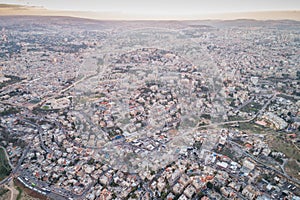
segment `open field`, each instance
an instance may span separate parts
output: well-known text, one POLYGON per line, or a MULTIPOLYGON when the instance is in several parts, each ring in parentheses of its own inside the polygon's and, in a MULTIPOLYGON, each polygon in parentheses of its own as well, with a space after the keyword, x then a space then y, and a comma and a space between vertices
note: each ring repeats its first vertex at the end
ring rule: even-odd
POLYGON ((271 148, 272 149, 276 151, 282 152, 283 153, 289 158, 297 160, 299 163, 300 159, 300 153, 293 145, 289 143, 277 136, 271 136, 271 137, 268 142, 271 148))
POLYGON ((285 167, 286 171, 290 176, 295 177, 299 179, 300 177, 299 173, 300 171, 300 167, 299 163, 300 159, 300 153, 292 144, 288 143, 284 140, 278 136, 271 136, 268 141, 270 146, 272 150, 284 153, 289 159, 285 167))
POLYGON ((300 163, 294 160, 289 160, 291 161, 288 161, 285 168, 288 175, 289 174, 291 176, 295 177, 299 179, 300 177, 300 163))

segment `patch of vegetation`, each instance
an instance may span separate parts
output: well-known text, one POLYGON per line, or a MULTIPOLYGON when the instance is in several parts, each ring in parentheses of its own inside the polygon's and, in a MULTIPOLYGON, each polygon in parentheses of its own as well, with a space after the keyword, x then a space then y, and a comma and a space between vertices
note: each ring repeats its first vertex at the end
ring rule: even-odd
POLYGON ((0 190, 0 197, 1 197, 6 194, 9 190, 5 188, 1 187, 0 190))
POLYGON ((19 192, 17 197, 16 200, 21 200, 23 191, 20 187, 17 186, 16 188, 18 191, 19 192))
POLYGON ((230 159, 236 162, 240 161, 239 160, 238 157, 239 159, 240 155, 235 154, 238 153, 229 148, 225 147, 220 151, 217 151, 217 152, 229 157, 230 159))
POLYGON ((225 100, 229 103, 233 102, 234 100, 234 98, 226 98, 225 100))
POLYGON ((7 160, 4 150, 1 147, 0 149, 0 180, 2 180, 8 176, 10 174, 11 170, 11 169, 7 160))
POLYGON ((195 144, 194 142, 193 147, 199 150, 201 149, 202 143, 199 141, 195 141, 195 144))
POLYGON ((35 114, 44 113, 55 113, 59 112, 59 109, 50 109, 50 107, 46 105, 45 106, 39 107, 35 107, 32 112, 35 114))
POLYGON ((10 75, 5 75, 3 76, 10 79, 10 80, 0 83, 0 89, 2 89, 2 88, 15 83, 22 81, 23 79, 19 77, 10 75))
POLYGON ((262 107, 263 106, 258 103, 252 102, 248 104, 241 108, 241 111, 244 112, 250 113, 251 112, 257 113, 262 107))
POLYGON ((95 98, 99 98, 106 97, 106 94, 102 93, 96 93, 94 97, 95 98))
POLYGON ((286 171, 289 175, 298 179, 300 178, 300 175, 298 174, 300 170, 300 164, 295 161, 297 160, 290 160, 286 163, 285 167, 286 171))
POLYGON ((239 123, 239 127, 237 129, 245 131, 251 131, 252 133, 263 134, 268 130, 269 130, 269 129, 255 124, 250 122, 245 122, 247 123, 239 123))
POLYGON ((161 194, 161 199, 166 199, 168 194, 166 191, 163 191, 161 194))
POLYGON ((209 114, 202 114, 201 117, 207 119, 211 120, 211 115, 209 114))
POLYGON ((288 158, 294 159, 300 162, 300 151, 297 150, 293 144, 286 142, 286 140, 285 139, 280 137, 281 136, 277 136, 275 137, 271 137, 268 141, 269 144, 272 150, 273 150, 284 153, 288 158))
POLYGON ((36 104, 40 102, 41 100, 37 98, 36 99, 32 99, 28 101, 28 102, 32 104, 36 104))
POLYGON ((20 110, 14 107, 10 107, 10 108, 3 110, 5 111, 0 112, 0 116, 4 116, 18 113, 19 111, 20 110))
POLYGON ((230 116, 228 117, 228 121, 237 121, 244 120, 246 119, 240 116, 236 115, 237 116, 230 116))
POLYGON ((0 142, 5 141, 7 143, 13 143, 14 146, 18 146, 22 148, 23 148, 27 145, 25 141, 24 141, 18 137, 15 137, 17 136, 11 134, 5 129, 0 127, 1 135, 2 138, 1 138, 0 142))
POLYGON ((49 110, 51 108, 47 105, 45 105, 40 108, 43 110, 49 110))
POLYGON ((91 158, 90 158, 87 163, 89 165, 93 165, 95 163, 95 159, 91 158))
POLYGON ((123 133, 122 129, 121 129, 118 127, 114 127, 110 128, 106 128, 106 131, 109 135, 110 139, 112 139, 117 136, 124 134, 123 133))
POLYGON ((120 185, 117 183, 113 181, 115 180, 112 180, 112 182, 110 184, 111 187, 118 187, 120 185))

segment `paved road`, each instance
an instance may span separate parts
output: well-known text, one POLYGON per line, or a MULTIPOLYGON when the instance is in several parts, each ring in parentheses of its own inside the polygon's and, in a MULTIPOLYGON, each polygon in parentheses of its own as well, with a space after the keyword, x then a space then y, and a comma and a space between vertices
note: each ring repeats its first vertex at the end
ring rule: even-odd
POLYGON ((0 186, 4 185, 5 184, 10 181, 12 176, 10 175, 1 181, 0 182, 0 186))

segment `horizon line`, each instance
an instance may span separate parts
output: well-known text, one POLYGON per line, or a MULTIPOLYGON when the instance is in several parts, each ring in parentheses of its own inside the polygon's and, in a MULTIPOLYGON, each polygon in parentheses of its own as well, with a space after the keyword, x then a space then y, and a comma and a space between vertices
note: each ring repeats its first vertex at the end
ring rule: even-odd
POLYGON ((128 21, 140 21, 145 20, 149 21, 162 20, 164 21, 169 20, 185 21, 192 20, 226 20, 243 19, 266 20, 291 20, 300 21, 300 10, 276 10, 256 11, 236 12, 238 11, 230 12, 202 13, 196 14, 180 14, 176 15, 172 14, 149 14, 131 13, 112 11, 89 11, 55 10, 49 9, 42 7, 21 5, 17 4, 0 4, 0 16, 50 16, 75 17, 79 18, 99 20, 128 21))

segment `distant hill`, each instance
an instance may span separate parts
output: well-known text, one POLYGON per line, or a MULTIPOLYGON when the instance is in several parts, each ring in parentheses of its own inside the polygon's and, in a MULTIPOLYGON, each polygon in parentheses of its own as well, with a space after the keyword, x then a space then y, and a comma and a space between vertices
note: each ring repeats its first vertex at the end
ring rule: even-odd
POLYGON ((65 16, 85 18, 103 20, 202 20, 206 19, 219 20, 249 19, 262 20, 293 20, 300 21, 300 11, 275 11, 255 12, 233 13, 207 14, 203 14, 187 16, 170 16, 164 17, 158 16, 136 15, 128 14, 113 12, 100 12, 102 13, 94 12, 65 11, 48 10, 41 7, 34 7, 19 5, 4 4, 0 4, 0 16, 11 15, 19 15, 26 16, 24 15, 37 16, 65 16))
POLYGON ((155 20, 150 21, 148 20, 133 20, 127 21, 123 20, 100 20, 62 16, 27 16, 9 15, 7 16, 0 16, 0 27, 6 27, 22 29, 24 31, 36 31, 43 30, 50 25, 48 28, 55 27, 61 30, 69 30, 70 28, 74 30, 97 31, 101 31, 111 29, 119 31, 140 29, 143 28, 174 29, 197 29, 197 31, 212 31, 219 28, 234 27, 243 27, 262 28, 266 27, 278 29, 300 30, 300 21, 290 20, 253 20, 247 19, 225 20, 191 20, 187 21, 171 20, 163 20, 159 21, 155 20))

